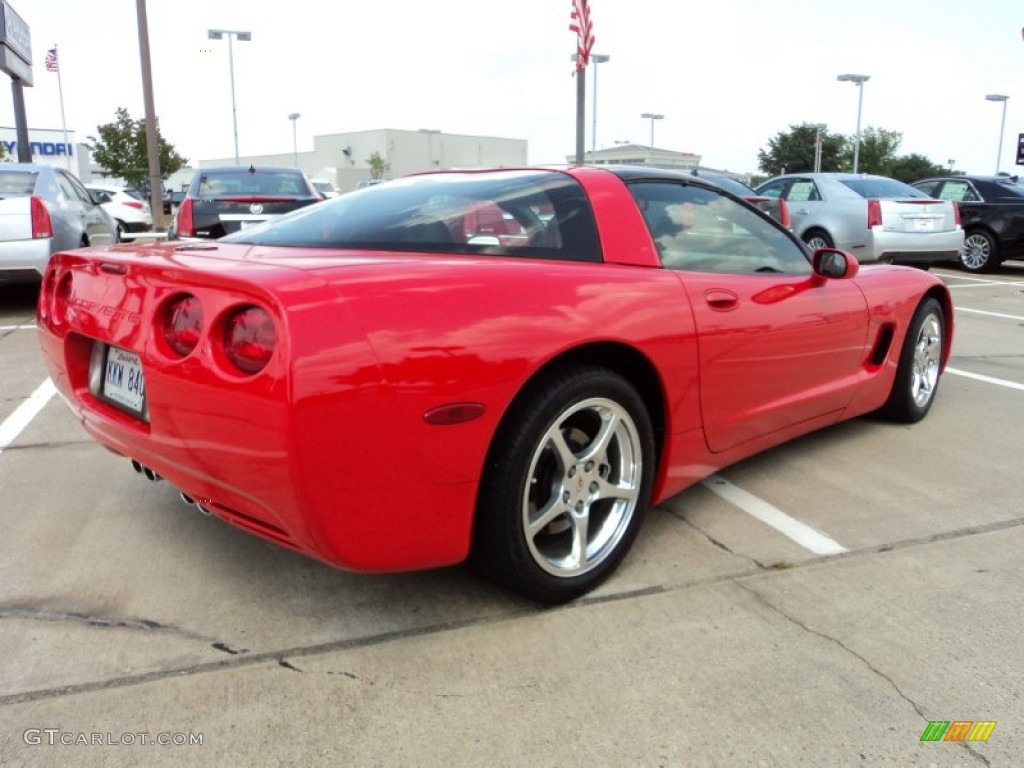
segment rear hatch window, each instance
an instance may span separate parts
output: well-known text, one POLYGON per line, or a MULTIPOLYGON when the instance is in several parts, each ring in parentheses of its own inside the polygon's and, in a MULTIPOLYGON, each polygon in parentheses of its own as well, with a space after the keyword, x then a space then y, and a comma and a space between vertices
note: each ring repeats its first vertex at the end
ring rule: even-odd
POLYGON ((911 199, 928 198, 926 194, 902 182, 893 179, 881 178, 860 178, 856 179, 840 179, 841 183, 855 192, 862 197, 880 199, 911 199))
POLYGON ((5 171, 0 170, 0 198, 29 196, 33 194, 38 176, 38 172, 5 171))

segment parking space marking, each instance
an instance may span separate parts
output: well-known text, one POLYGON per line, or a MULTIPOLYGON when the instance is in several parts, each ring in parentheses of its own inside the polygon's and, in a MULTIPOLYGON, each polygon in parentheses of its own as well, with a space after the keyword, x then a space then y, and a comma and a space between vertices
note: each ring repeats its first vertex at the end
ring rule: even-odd
POLYGON ((56 389, 51 379, 47 378, 14 412, 0 424, 0 454, 6 449, 30 423, 56 393, 56 389))
POLYGON ((947 367, 945 372, 968 378, 1017 390, 1024 391, 1024 384, 996 378, 974 373, 951 367, 947 367))
POLYGON ((823 555, 840 554, 849 551, 833 539, 802 522, 791 517, 769 503, 730 483, 716 474, 702 481, 702 485, 733 505, 781 533, 814 554, 823 555))
POLYGON ((28 330, 37 329, 37 324, 26 324, 24 325, 0 325, 0 331, 24 330, 28 330))
POLYGON ((1024 316, 1013 315, 1009 314, 987 311, 967 308, 956 306, 955 309, 956 312, 963 312, 1013 320, 1024 321, 1024 316))

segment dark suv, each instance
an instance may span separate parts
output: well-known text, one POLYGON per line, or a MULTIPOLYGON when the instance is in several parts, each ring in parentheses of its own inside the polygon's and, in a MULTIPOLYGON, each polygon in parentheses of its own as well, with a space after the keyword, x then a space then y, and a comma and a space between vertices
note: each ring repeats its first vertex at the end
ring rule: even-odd
POLYGON ((197 172, 170 226, 168 239, 195 238, 217 238, 320 201, 321 197, 299 169, 280 167, 231 166, 203 169, 197 172))

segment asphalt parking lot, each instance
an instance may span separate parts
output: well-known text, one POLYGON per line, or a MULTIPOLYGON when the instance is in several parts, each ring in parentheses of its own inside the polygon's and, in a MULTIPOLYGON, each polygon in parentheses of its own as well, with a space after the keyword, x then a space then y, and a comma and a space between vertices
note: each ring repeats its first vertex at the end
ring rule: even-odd
POLYGON ((564 608, 543 610, 480 581, 464 568, 388 576, 343 573, 252 537, 185 506, 167 483, 148 483, 86 437, 58 397, 51 397, 35 339, 32 291, 0 286, 0 731, 0 765, 692 766, 1024 765, 1024 647, 1020 639, 1024 600, 1024 495, 1019 488, 1024 412, 1024 262, 1010 262, 992 276, 934 269, 953 288, 957 327, 952 363, 929 418, 909 428, 865 418, 833 427, 743 462, 653 510, 623 568, 597 592, 564 608), (996 722, 987 741, 920 741, 931 721, 996 722))

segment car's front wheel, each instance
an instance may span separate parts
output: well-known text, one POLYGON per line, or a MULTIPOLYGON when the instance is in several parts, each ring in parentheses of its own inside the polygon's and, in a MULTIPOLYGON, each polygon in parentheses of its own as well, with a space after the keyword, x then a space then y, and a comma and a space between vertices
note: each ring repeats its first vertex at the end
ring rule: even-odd
POLYGON ((896 375, 890 395, 880 412, 885 417, 899 422, 912 423, 923 419, 933 403, 940 380, 946 323, 943 309, 939 302, 932 298, 927 298, 920 304, 915 312, 902 347, 896 375))
POLYGON ((115 231, 115 237, 114 242, 119 243, 124 242, 124 236, 127 230, 126 225, 121 220, 116 220, 115 223, 116 226, 115 231))
POLYGON ((632 385, 622 376, 601 367, 568 369, 530 387, 508 413, 489 453, 478 504, 471 562, 485 576, 546 605, 564 602, 591 590, 615 569, 633 542, 650 497, 655 461, 653 430, 647 407, 632 385))
POLYGON ((975 230, 968 233, 965 238, 963 247, 960 254, 960 266, 968 272, 984 272, 994 270, 999 265, 998 247, 993 236, 982 230, 975 230))

